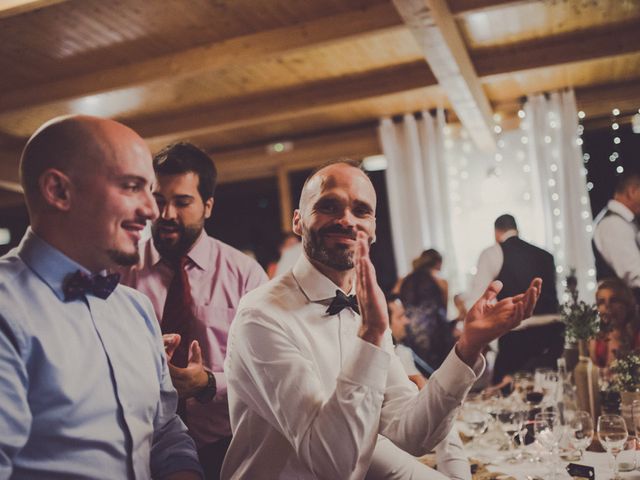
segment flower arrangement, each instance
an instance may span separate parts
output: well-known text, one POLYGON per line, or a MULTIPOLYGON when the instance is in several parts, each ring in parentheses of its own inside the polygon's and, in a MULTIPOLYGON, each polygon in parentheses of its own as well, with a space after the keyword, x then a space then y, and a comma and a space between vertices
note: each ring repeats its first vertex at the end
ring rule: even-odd
POLYGON ((640 392, 640 350, 636 350, 622 355, 615 359, 610 366, 611 380, 611 386, 613 390, 620 392, 640 392))
POLYGON ((578 291, 576 287, 575 276, 575 272, 572 268, 571 274, 567 277, 567 291, 569 298, 561 307, 561 318, 565 326, 565 335, 568 341, 573 342, 584 340, 588 340, 596 336, 600 329, 600 321, 597 308, 594 304, 589 304, 578 299, 578 291))

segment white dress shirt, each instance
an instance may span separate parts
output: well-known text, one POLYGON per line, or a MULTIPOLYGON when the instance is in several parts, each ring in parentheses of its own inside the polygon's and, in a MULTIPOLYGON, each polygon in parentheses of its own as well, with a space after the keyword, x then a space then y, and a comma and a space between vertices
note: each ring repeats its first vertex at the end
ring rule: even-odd
POLYGON ((612 267, 616 274, 620 278, 631 287, 640 287, 640 249, 638 241, 638 228, 634 222, 635 217, 632 211, 620 202, 612 199, 608 202, 607 207, 595 219, 594 241, 598 250, 607 263, 612 267), (617 214, 603 217, 607 209, 617 214))
MULTIPOLYGON (((303 254, 292 270, 249 293, 241 301, 231 329, 225 366, 233 438, 222 469, 222 479, 363 479, 369 469, 379 433, 412 455, 421 455, 429 451, 447 435, 451 428, 456 411, 484 366, 482 357, 471 370, 453 351, 430 379, 428 387, 419 392, 406 375, 398 358, 394 355, 390 331, 386 333, 382 349, 358 338, 361 317, 348 308, 335 315, 326 315, 326 310, 337 289, 336 285, 312 266, 303 254)), ((391 465, 388 470, 375 478, 393 478, 391 465)))

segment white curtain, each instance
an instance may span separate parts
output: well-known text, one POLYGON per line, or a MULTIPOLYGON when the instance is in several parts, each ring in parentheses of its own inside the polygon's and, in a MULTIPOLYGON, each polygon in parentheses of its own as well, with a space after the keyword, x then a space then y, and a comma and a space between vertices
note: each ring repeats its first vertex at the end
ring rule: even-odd
POLYGON ((529 95, 524 106, 525 117, 521 126, 528 138, 529 152, 532 168, 532 176, 537 187, 533 192, 539 197, 544 213, 546 238, 545 247, 554 254, 559 277, 564 279, 571 269, 575 269, 581 296, 584 300, 593 301, 593 291, 595 287, 595 274, 593 256, 591 245, 592 217, 586 185, 586 171, 583 165, 581 143, 578 133, 578 119, 574 92, 570 90, 548 94, 529 95))
POLYGON ((446 166, 443 151, 443 131, 445 127, 444 112, 440 110, 435 117, 424 111, 417 115, 405 114, 401 121, 395 122, 389 118, 381 119, 378 132, 383 152, 389 162, 386 175, 394 250, 398 275, 403 276, 410 272, 412 260, 420 255, 424 249, 434 248, 444 255, 443 274, 453 286, 457 277, 457 264, 453 247, 446 166))

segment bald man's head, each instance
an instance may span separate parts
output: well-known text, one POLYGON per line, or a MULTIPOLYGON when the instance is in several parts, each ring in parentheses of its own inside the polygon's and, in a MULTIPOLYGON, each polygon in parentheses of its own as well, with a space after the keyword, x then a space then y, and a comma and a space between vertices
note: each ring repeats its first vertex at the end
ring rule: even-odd
POLYGON ((91 175, 95 168, 99 167, 109 155, 113 155, 113 149, 111 143, 115 138, 128 137, 143 142, 132 130, 112 120, 89 116, 75 115, 54 118, 44 124, 32 135, 23 151, 20 163, 20 178, 28 204, 32 204, 39 196, 40 192, 39 181, 43 172, 51 168, 56 169, 70 176, 78 177, 84 175, 91 175))
POLYGON ((138 256, 138 242, 147 220, 157 217, 157 208, 151 194, 151 188, 155 179, 150 152, 143 139, 126 126, 112 120, 88 116, 70 116, 57 118, 45 124, 32 136, 24 150, 20 165, 21 178, 34 231, 58 249, 87 268, 100 270, 118 264, 122 265, 136 263, 138 256))
POLYGON ((375 237, 375 221, 376 195, 372 183, 365 173, 354 164, 345 162, 338 162, 321 168, 310 176, 305 183, 301 196, 299 209, 294 212, 293 231, 302 237, 305 254, 309 259, 334 270, 342 271, 352 269, 357 231, 363 231, 372 243, 375 237))

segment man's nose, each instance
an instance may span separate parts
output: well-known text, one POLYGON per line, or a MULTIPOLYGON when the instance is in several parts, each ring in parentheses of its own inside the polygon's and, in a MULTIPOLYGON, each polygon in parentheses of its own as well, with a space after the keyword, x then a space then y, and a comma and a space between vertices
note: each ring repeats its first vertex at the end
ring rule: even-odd
POLYGON ((145 219, 150 220, 154 220, 158 217, 159 213, 156 201, 150 192, 146 192, 144 200, 142 207, 142 215, 145 219))
POLYGON ((160 211, 161 218, 166 219, 173 219, 175 218, 176 210, 170 201, 164 205, 160 211))

